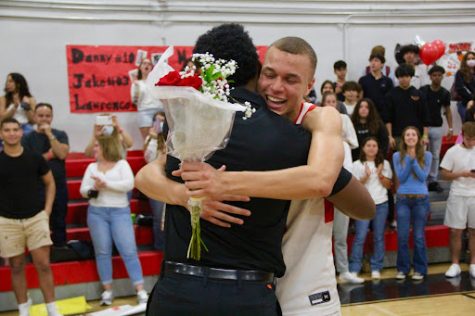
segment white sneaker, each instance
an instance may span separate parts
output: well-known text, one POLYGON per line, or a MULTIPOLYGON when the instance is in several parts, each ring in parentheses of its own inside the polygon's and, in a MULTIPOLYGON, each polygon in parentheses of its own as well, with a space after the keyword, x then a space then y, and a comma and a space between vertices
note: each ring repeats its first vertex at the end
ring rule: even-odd
POLYGON ((30 297, 28 297, 28 299, 26 303, 19 304, 18 306, 19 312, 19 316, 29 316, 29 310, 32 304, 32 301, 30 297))
POLYGON ((475 278, 475 264, 470 264, 469 272, 471 277, 474 278, 475 278))
POLYGON ((424 279, 424 275, 418 272, 414 272, 414 274, 412 276, 412 280, 417 281, 423 280, 424 279))
POLYGON ((113 293, 112 291, 104 291, 101 295, 101 300, 100 305, 105 305, 109 306, 112 305, 112 302, 114 298, 113 293))
POLYGON ((148 303, 147 302, 149 297, 146 291, 145 290, 141 290, 137 292, 137 298, 138 304, 148 303))
POLYGON ((341 282, 346 283, 355 284, 359 284, 364 283, 364 279, 357 276, 357 274, 353 272, 345 272, 340 274, 339 279, 341 282))
POLYGON ((395 278, 398 280, 404 280, 406 278, 406 274, 402 273, 404 272, 398 271, 395 278))
POLYGON ((371 278, 374 279, 375 279, 379 280, 381 277, 381 275, 379 271, 375 270, 371 272, 371 278))
POLYGON ((460 264, 453 263, 446 272, 445 275, 448 278, 453 278, 459 276, 461 273, 461 269, 459 265, 460 264))

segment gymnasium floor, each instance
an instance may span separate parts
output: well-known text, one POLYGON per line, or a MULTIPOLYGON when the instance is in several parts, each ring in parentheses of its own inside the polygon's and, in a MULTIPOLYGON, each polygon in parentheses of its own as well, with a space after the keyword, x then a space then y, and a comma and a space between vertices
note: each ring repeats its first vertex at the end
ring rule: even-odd
MULTIPOLYGON (((409 278, 404 281, 396 281, 394 277, 396 273, 395 269, 386 269, 382 271, 382 279, 376 282, 371 280, 368 274, 362 274, 366 281, 363 285, 351 285, 339 284, 338 288, 342 305, 342 316, 452 316, 475 315, 475 279, 471 279, 468 273, 468 267, 465 263, 461 265, 463 272, 460 278, 446 279, 444 273, 450 264, 431 264, 429 268, 429 275, 424 281, 414 282, 409 278)), ((119 298, 114 300, 114 306, 126 304, 136 305, 135 297, 119 298)), ((99 301, 87 302, 93 307, 89 312, 105 309, 99 306, 99 301)), ((0 316, 16 316, 17 312, 0 313, 0 316)))

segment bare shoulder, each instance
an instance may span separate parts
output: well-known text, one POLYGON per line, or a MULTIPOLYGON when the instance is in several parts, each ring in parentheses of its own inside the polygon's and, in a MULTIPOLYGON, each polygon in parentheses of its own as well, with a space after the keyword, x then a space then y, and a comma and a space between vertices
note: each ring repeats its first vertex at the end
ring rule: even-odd
POLYGON ((312 132, 326 130, 334 130, 341 131, 341 117, 339 112, 335 108, 329 107, 318 107, 313 110, 307 113, 304 119, 303 124, 304 128, 312 132))

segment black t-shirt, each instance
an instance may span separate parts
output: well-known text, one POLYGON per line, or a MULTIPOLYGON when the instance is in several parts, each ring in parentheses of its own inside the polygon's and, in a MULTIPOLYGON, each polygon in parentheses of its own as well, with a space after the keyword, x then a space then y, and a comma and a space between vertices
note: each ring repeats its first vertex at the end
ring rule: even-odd
MULTIPOLYGON (((191 235, 190 214, 186 209, 179 206, 167 205, 165 232, 166 232, 165 259, 178 262, 186 262, 208 266, 239 269, 255 269, 274 273, 278 276, 282 276, 286 270, 281 250, 281 243, 285 228, 289 204, 287 200, 252 198, 250 202, 230 203, 250 210, 253 215, 246 217, 243 225, 234 225, 230 228, 223 228, 201 220, 201 235, 210 252, 203 250, 200 263, 186 259, 187 250, 191 235)), ((243 120, 241 114, 237 112, 229 142, 224 149, 216 152, 207 162, 216 167, 226 165, 228 171, 258 171, 282 169, 306 164, 310 141, 310 135, 306 131, 267 109, 262 98, 242 88, 237 88, 232 91, 232 96, 241 103, 248 101, 258 108, 249 120, 243 120)), ((177 181, 182 180, 171 176, 172 171, 178 169, 179 161, 168 155, 166 167, 167 176, 177 181)))
POLYGON ((387 130, 382 120, 378 129, 376 133, 372 133, 369 128, 367 124, 358 124, 354 125, 355 131, 357 136, 358 142, 360 146, 352 150, 352 157, 354 161, 360 159, 361 146, 362 146, 364 140, 369 137, 374 137, 378 140, 378 144, 381 152, 385 155, 388 149, 388 137, 387 130))
POLYGON ((427 105, 421 92, 411 85, 408 89, 403 89, 399 86, 392 89, 386 96, 386 101, 388 113, 388 122, 392 123, 392 137, 401 137, 403 129, 409 126, 413 126, 417 127, 422 136, 423 132, 423 128, 429 125, 429 115, 427 105))
MULTIPOLYGON (((27 135, 22 138, 22 144, 24 147, 41 155, 49 151, 51 148, 50 142, 48 138, 45 134, 37 132, 38 131, 33 131, 27 135)), ((51 170, 55 180, 56 184, 60 184, 64 185, 66 182, 66 178, 65 161, 57 158, 53 158, 47 162, 51 170)), ((53 134, 60 143, 69 145, 68 137, 66 133, 63 131, 55 129, 51 129, 53 134)))
POLYGON ((394 87, 393 83, 391 79, 383 75, 381 78, 377 79, 370 73, 359 79, 359 83, 363 89, 364 97, 371 99, 374 103, 378 111, 381 118, 386 122, 387 116, 386 110, 385 95, 394 87))
POLYGON ((442 87, 437 91, 433 91, 429 85, 426 85, 422 87, 421 86, 420 91, 423 95, 426 101, 429 112, 429 126, 435 127, 439 127, 443 125, 443 120, 441 114, 441 107, 450 107, 450 103, 451 97, 449 91, 442 87))
POLYGON ((41 202, 38 194, 41 177, 45 175, 50 169, 42 156, 36 153, 24 149, 23 153, 17 157, 11 157, 3 152, 0 153, 0 216, 9 218, 22 219, 32 217, 42 210, 44 206, 41 202))

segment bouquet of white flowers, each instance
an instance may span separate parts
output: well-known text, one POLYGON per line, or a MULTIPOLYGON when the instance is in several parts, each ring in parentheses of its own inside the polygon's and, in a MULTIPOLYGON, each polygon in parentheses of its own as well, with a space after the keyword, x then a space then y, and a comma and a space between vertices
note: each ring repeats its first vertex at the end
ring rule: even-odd
MULTIPOLYGON (((163 60, 159 61, 150 75, 156 80, 151 90, 154 96, 163 102, 167 122, 169 129, 167 140, 168 153, 182 161, 203 161, 210 157, 214 152, 226 146, 232 127, 236 111, 246 111, 247 116, 253 112, 250 108, 239 104, 232 104, 228 102, 230 88, 226 78, 233 74, 237 66, 233 60, 227 61, 221 59, 215 60, 212 54, 193 54, 193 66, 187 66, 184 71, 180 72, 173 70, 163 60), (168 70, 164 77, 165 69, 168 70)), ((188 203, 190 207, 191 215, 192 235, 188 250, 187 257, 197 260, 201 259, 201 247, 207 249, 200 236, 200 216, 202 209, 202 198, 191 198, 188 203)), ((167 50, 164 56, 169 56, 171 51, 167 50)))

